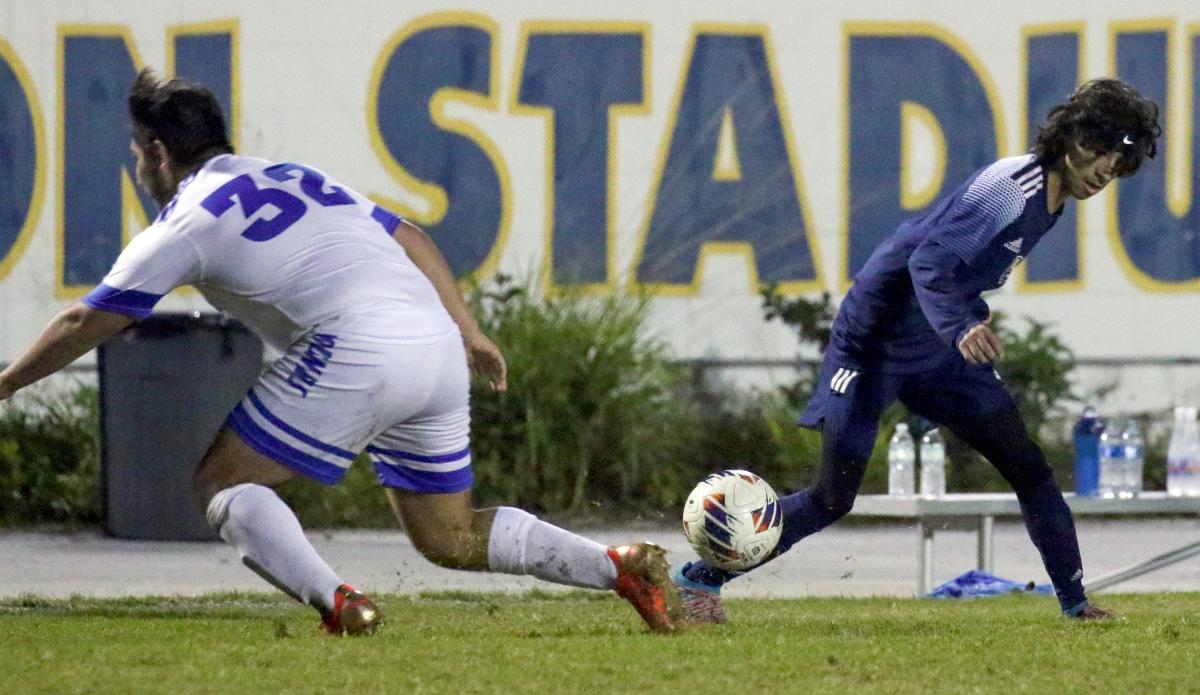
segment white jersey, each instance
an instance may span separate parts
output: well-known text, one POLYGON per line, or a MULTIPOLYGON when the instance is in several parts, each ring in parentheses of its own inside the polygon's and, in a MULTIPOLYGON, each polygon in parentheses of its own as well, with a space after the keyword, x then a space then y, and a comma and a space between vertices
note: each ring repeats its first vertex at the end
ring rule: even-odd
POLYGON ((103 281, 83 301, 93 308, 145 318, 159 298, 180 285, 195 285, 211 304, 240 320, 276 349, 283 350, 314 328, 336 326, 344 333, 399 343, 432 342, 458 330, 429 280, 391 236, 400 219, 315 169, 294 163, 276 163, 253 157, 222 155, 210 160, 181 183, 174 199, 166 205, 154 223, 130 242, 103 281))

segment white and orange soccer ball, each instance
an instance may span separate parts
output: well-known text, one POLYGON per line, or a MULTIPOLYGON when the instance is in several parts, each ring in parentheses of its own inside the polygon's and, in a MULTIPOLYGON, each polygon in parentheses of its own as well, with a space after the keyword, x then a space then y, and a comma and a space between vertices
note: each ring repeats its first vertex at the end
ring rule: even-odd
POLYGON ((695 487, 686 501, 683 513, 683 530, 690 544, 703 559, 723 569, 739 571, 755 566, 769 556, 777 544, 782 530, 782 515, 777 495, 770 485, 758 475, 744 470, 727 470, 707 476, 695 487))

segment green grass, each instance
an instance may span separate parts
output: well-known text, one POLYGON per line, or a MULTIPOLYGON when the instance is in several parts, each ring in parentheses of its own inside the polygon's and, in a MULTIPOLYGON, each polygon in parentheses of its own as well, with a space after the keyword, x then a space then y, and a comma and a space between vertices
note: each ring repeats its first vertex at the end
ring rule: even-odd
POLYGON ((1058 617, 1052 598, 1018 596, 967 602, 873 599, 729 600, 730 623, 665 637, 646 633, 628 606, 604 593, 578 593, 512 596, 442 593, 413 597, 383 596, 379 602, 389 620, 379 634, 369 639, 330 639, 316 633, 314 613, 279 596, 251 594, 121 600, 19 598, 0 601, 0 653, 5 656, 1 691, 25 693, 385 693, 709 693, 750 691, 817 693, 945 693, 1182 692, 1200 688, 1200 594, 1106 595, 1103 602, 1124 617, 1109 623, 1074 623, 1058 617))

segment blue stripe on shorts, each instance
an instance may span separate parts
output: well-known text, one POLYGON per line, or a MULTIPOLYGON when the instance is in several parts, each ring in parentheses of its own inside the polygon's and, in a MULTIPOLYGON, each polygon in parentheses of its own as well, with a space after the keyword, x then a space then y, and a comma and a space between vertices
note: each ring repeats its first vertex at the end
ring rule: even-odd
POLYGON ((304 475, 326 484, 336 484, 346 473, 347 469, 325 461, 299 450, 275 437, 258 425, 246 412, 243 405, 239 403, 228 416, 225 424, 235 431, 249 446, 259 453, 304 475))
POLYGON ((451 493, 460 492, 471 488, 473 484, 473 471, 469 465, 447 472, 419 470, 390 464, 373 458, 373 463, 379 480, 384 486, 422 493, 451 493))
POLYGON ((352 461, 357 457, 355 453, 325 443, 291 426, 268 410, 252 390, 246 395, 253 405, 267 420, 280 429, 305 444, 347 460, 352 461))

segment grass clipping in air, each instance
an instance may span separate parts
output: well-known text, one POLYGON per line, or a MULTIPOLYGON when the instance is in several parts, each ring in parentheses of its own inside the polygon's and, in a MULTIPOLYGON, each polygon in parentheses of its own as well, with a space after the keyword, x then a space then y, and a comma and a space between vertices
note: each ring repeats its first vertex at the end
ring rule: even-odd
POLYGON ((278 596, 246 594, 111 600, 18 598, 0 601, 0 648, 6 656, 4 680, 21 693, 281 693, 335 692, 358 693, 610 693, 747 692, 751 688, 776 692, 934 693, 995 692, 1184 692, 1200 684, 1200 660, 1184 656, 1200 653, 1200 594, 1105 595, 1103 602, 1123 617, 1108 623, 1077 623, 1060 618, 1052 598, 1019 596, 965 602, 883 599, 728 600, 729 623, 665 636, 648 633, 627 604, 602 592, 536 593, 518 595, 455 593, 378 597, 388 622, 375 637, 335 640, 317 633, 315 613, 278 596))

